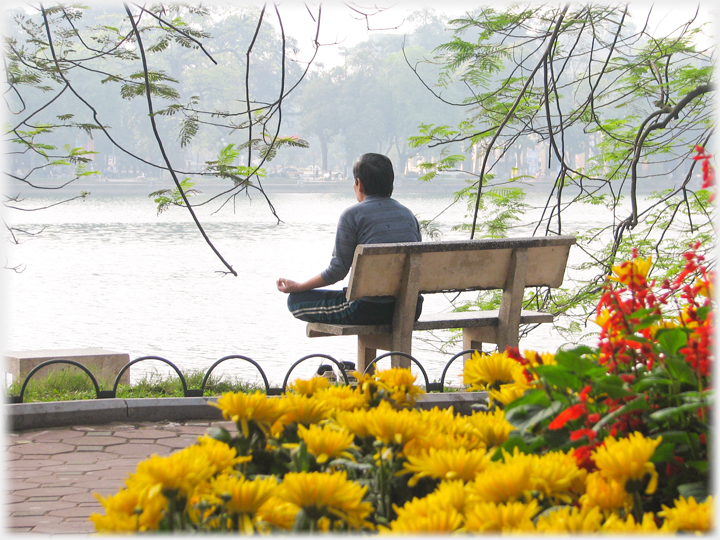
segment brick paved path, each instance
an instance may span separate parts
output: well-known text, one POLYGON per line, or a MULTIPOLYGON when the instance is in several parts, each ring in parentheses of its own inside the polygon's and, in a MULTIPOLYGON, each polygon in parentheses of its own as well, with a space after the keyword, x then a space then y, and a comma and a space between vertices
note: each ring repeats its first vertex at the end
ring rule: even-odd
POLYGON ((94 532, 94 526, 87 518, 93 513, 104 513, 93 492, 105 496, 116 493, 123 485, 124 479, 136 469, 137 464, 154 454, 166 455, 192 444, 212 425, 222 425, 233 433, 235 429, 231 422, 190 421, 186 422, 151 422, 69 427, 6 434, 5 496, 6 506, 4 517, 6 533, 85 534, 94 532))

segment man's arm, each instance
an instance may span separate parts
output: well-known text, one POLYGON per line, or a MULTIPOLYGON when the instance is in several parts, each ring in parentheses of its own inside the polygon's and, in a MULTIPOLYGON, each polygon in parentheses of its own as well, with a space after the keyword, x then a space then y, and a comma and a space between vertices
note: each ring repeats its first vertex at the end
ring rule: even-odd
POLYGON ((285 293, 302 292, 310 290, 328 285, 328 283, 324 280, 320 274, 301 283, 284 278, 279 278, 276 283, 278 290, 285 293))

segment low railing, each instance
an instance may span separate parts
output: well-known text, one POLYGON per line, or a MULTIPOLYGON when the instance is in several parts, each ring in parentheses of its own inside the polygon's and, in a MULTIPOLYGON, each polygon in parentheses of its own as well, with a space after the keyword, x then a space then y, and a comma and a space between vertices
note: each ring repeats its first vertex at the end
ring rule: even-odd
MULTIPOLYGON (((112 390, 101 390, 97 380, 90 370, 82 364, 76 361, 68 359, 53 359, 40 363, 31 370, 24 379, 18 396, 7 396, 7 403, 22 403, 27 386, 32 377, 44 367, 55 364, 67 364, 78 367, 89 377, 93 384, 97 399, 103 399, 116 398, 118 386, 122 376, 131 366, 144 361, 160 361, 170 366, 175 372, 180 380, 183 391, 183 397, 202 397, 211 374, 220 364, 232 360, 241 360, 251 364, 260 372, 267 395, 280 395, 285 392, 290 376, 296 367, 302 363, 314 358, 322 358, 335 364, 338 368, 345 384, 350 384, 345 364, 326 354, 316 353, 305 356, 294 363, 288 370, 285 376, 281 387, 271 387, 267 377, 261 366, 251 358, 241 355, 228 355, 216 361, 205 373, 199 389, 189 389, 186 380, 179 368, 169 360, 158 356, 143 356, 128 362, 120 371, 115 379, 112 390)), ((464 355, 476 352, 472 349, 462 351, 451 357, 444 367, 439 382, 430 382, 426 371, 419 361, 409 354, 400 352, 388 352, 377 357, 366 367, 364 374, 371 370, 377 362, 387 357, 400 356, 408 359, 418 367, 424 380, 426 392, 444 392, 446 376, 449 368, 456 360, 464 355)))

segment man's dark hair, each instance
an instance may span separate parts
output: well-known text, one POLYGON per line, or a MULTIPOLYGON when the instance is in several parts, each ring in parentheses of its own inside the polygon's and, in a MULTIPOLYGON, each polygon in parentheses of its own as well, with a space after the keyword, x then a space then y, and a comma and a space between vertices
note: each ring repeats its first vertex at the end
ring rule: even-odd
POLYGON ((354 179, 359 179, 362 181, 366 195, 376 195, 388 197, 392 195, 393 189, 394 173, 392 163, 388 157, 380 154, 371 153, 367 153, 362 155, 353 167, 353 171, 354 179))

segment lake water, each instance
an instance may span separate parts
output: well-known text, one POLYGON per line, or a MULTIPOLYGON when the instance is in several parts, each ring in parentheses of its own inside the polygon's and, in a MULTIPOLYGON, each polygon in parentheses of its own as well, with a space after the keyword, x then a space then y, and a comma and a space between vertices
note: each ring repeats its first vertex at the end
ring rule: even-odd
MULTIPOLYGON (((323 352, 339 360, 356 360, 356 337, 306 338, 305 324, 294 319, 286 309, 286 296, 275 289, 275 280, 281 276, 303 281, 325 268, 331 255, 336 223, 342 210, 355 202, 351 191, 347 193, 273 193, 270 198, 283 222, 278 224, 261 196, 240 197, 231 205, 198 208, 198 214, 212 242, 238 273, 238 277, 220 273, 225 269, 206 244, 184 209, 174 208, 158 216, 153 202, 144 195, 127 197, 95 196, 38 212, 16 212, 8 216, 18 228, 45 226, 44 232, 6 250, 7 265, 23 264, 24 272, 5 271, 5 349, 13 351, 94 347, 129 353, 131 359, 153 354, 170 360, 185 373, 192 370, 206 371, 215 361, 229 354, 243 354, 261 364, 272 384, 280 385, 291 364, 306 355, 323 352)), ((412 209, 420 219, 433 218, 452 202, 452 195, 396 194, 397 199, 412 209)), ((438 353, 432 340, 414 339, 413 352, 432 378, 439 379, 449 355, 438 353)), ((554 351, 564 340, 544 324, 521 342, 521 347, 554 351)), ((464 220, 465 209, 455 205, 437 220, 443 239, 467 238, 467 233, 450 231, 452 226, 464 220)), ((566 230, 585 230, 597 209, 578 208, 563 217, 566 230)), ((250 364, 228 361, 217 372, 259 381, 258 374, 250 364)), ((449 296, 433 295, 426 300, 426 312, 451 309, 449 296)), ((132 380, 154 370, 167 371, 160 362, 142 362, 131 369, 132 380)), ((293 370, 293 376, 310 376, 321 361, 313 359, 293 370)), ((459 383, 459 363, 449 374, 449 383, 459 383)), ((531 229, 514 231, 513 236, 530 236, 531 229)), ((30 200, 39 205, 53 201, 46 198, 30 200)), ((540 195, 529 196, 530 202, 544 202, 540 195)), ((573 247, 570 255, 577 260, 581 251, 573 247)))

